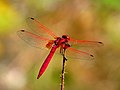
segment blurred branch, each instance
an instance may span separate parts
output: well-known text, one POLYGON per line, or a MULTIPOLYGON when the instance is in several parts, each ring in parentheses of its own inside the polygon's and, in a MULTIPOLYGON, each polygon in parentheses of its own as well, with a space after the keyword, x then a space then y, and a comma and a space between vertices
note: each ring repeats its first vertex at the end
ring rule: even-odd
POLYGON ((61 90, 64 90, 64 80, 65 68, 65 61, 67 61, 66 57, 65 57, 63 53, 63 63, 62 68, 61 81, 61 90))

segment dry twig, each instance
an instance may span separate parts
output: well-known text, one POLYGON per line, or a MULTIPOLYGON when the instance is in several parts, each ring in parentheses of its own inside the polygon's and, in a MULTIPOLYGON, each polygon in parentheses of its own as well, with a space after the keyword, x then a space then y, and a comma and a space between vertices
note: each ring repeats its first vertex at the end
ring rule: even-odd
POLYGON ((67 60, 65 56, 63 54, 63 63, 62 68, 61 81, 61 90, 64 90, 64 81, 65 69, 65 63, 67 60))

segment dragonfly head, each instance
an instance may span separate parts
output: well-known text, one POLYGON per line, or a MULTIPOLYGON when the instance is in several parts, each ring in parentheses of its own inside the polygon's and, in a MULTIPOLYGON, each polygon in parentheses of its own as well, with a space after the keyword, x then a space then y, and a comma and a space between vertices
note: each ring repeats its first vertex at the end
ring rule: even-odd
POLYGON ((62 35, 62 38, 69 40, 70 40, 70 37, 67 35, 62 35))

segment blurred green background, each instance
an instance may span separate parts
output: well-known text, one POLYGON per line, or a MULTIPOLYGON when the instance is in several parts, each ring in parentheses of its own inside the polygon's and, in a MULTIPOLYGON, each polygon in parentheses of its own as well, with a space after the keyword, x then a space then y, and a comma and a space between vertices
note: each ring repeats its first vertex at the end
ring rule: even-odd
POLYGON ((26 18, 31 16, 36 17, 46 26, 52 30, 56 33, 60 33, 64 32, 66 34, 70 35, 72 38, 86 40, 96 40, 104 42, 104 47, 102 47, 96 51, 96 57, 94 61, 78 60, 68 60, 66 64, 65 85, 65 90, 120 90, 120 32, 120 0, 0 0, 0 90, 60 90, 60 78, 62 63, 62 58, 56 55, 54 57, 46 71, 42 77, 38 81, 36 78, 40 67, 44 60, 47 55, 46 53, 38 49, 31 47, 25 43, 17 36, 16 32, 21 29, 30 29, 26 24, 26 18))

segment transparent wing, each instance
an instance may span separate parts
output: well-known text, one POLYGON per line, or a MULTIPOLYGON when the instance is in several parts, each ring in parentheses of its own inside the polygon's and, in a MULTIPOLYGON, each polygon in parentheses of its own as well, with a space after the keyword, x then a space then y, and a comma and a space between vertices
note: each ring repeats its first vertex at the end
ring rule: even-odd
POLYGON ((96 41, 82 40, 78 40, 72 39, 68 42, 71 44, 71 48, 72 47, 85 52, 94 53, 94 51, 95 49, 104 45, 102 42, 96 41))
POLYGON ((45 38, 42 37, 32 33, 24 30, 21 30, 17 32, 18 36, 25 41, 25 42, 34 47, 36 47, 41 49, 46 48, 46 44, 48 43, 49 39, 45 38))
POLYGON ((100 47, 104 45, 103 43, 99 41, 95 41, 83 40, 79 40, 71 39, 69 42, 73 45, 75 45, 81 47, 100 47))
POLYGON ((39 22, 36 18, 30 17, 26 19, 27 23, 31 30, 37 34, 38 35, 49 38, 49 39, 53 39, 53 38, 57 37, 52 31, 39 22))
POLYGON ((91 60, 95 58, 94 57, 93 55, 86 52, 81 51, 73 48, 72 47, 68 47, 70 48, 67 48, 65 54, 68 59, 69 59, 69 58, 74 60, 75 59, 87 60, 91 60))

